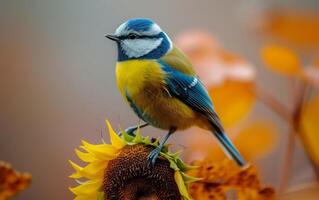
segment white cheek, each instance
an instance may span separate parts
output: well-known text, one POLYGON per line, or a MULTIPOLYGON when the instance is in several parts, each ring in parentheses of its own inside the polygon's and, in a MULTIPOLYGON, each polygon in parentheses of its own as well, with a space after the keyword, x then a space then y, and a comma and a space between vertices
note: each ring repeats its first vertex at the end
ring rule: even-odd
POLYGON ((161 45, 163 38, 160 38, 156 39, 142 39, 128 40, 128 39, 121 42, 121 46, 125 54, 130 58, 138 58, 147 54, 161 45))

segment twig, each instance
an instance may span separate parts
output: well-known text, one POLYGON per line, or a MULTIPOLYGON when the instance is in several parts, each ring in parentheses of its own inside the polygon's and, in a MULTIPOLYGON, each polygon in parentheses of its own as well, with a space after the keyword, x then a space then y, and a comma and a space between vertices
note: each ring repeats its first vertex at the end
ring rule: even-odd
POLYGON ((294 152, 295 142, 295 136, 296 134, 294 128, 290 127, 289 130, 287 141, 286 152, 285 150, 284 156, 284 160, 282 166, 281 174, 282 174, 280 181, 279 190, 279 194, 281 194, 285 192, 287 188, 289 182, 289 178, 291 173, 291 169, 294 152))
POLYGON ((258 85, 256 85, 255 88, 256 95, 259 100, 274 111, 277 114, 285 120, 290 124, 294 123, 293 122, 292 116, 287 107, 279 101, 270 93, 262 87, 258 85))
MULTIPOLYGON (((282 174, 280 181, 279 189, 279 193, 283 193, 286 189, 289 181, 289 177, 291 170, 292 161, 295 144, 295 137, 296 133, 294 117, 293 113, 290 112, 286 106, 279 101, 271 94, 263 88, 260 86, 256 86, 256 94, 259 100, 269 107, 271 109, 286 121, 289 125, 289 130, 286 149, 284 155, 284 160, 282 166, 281 174, 282 174)), ((296 105, 295 103, 294 101, 294 105, 296 105)), ((293 86, 292 84, 291 87, 293 86)))
POLYGON ((299 85, 300 87, 297 86, 295 81, 290 79, 289 78, 290 83, 291 93, 293 101, 292 104, 294 109, 292 115, 292 124, 290 124, 289 129, 286 148, 285 150, 281 173, 282 175, 280 180, 279 191, 280 194, 285 192, 287 188, 289 181, 289 177, 291 173, 292 162, 294 153, 295 141, 295 135, 297 135, 297 131, 299 130, 300 116, 304 102, 305 86, 304 84, 299 85))
MULTIPOLYGON (((289 177, 291 170, 293 156, 295 144, 295 137, 299 131, 301 133, 300 123, 305 103, 308 99, 311 89, 310 85, 306 83, 302 83, 300 86, 299 91, 292 91, 294 100, 293 105, 294 109, 293 112, 289 112, 288 108, 279 101, 272 95, 267 91, 260 86, 256 86, 256 94, 259 100, 269 107, 271 109, 281 117, 288 123, 289 127, 289 132, 287 140, 287 144, 284 156, 284 159, 282 167, 282 175, 279 188, 279 193, 283 193, 286 189, 289 181, 289 177)), ((313 162, 316 173, 318 180, 319 178, 319 172, 313 162)), ((309 158, 311 162, 313 161, 309 158)))
POLYGON ((319 169, 311 157, 311 153, 307 147, 307 146, 304 141, 303 134, 304 136, 302 128, 300 125, 302 114, 305 108, 306 102, 309 101, 313 87, 311 84, 307 83, 305 84, 304 85, 304 90, 302 96, 302 98, 300 104, 300 108, 299 113, 296 113, 296 121, 295 127, 298 132, 300 135, 301 140, 307 153, 308 158, 310 161, 315 171, 317 180, 319 181, 319 169))
MULTIPOLYGON (((292 90, 294 102, 293 103, 294 110, 291 113, 286 106, 279 101, 271 94, 260 86, 256 86, 256 94, 260 101, 266 105, 281 117, 287 122, 289 126, 289 130, 286 149, 284 155, 284 159, 281 172, 282 175, 280 180, 279 193, 283 193, 286 189, 288 185, 289 181, 289 177, 291 173, 291 169, 294 152, 295 142, 295 137, 297 133, 300 128, 300 120, 303 107, 305 100, 306 85, 302 84, 298 93, 296 90, 292 90)), ((295 86, 295 85, 291 85, 291 87, 295 86)), ((290 82, 294 84, 296 83, 290 82)))

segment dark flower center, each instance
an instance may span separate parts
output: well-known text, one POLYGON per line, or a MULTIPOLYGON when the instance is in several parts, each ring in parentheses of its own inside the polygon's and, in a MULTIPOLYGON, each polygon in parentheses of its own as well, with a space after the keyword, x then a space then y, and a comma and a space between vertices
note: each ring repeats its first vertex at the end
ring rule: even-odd
POLYGON ((149 147, 140 144, 124 147, 119 155, 116 159, 110 161, 105 172, 103 187, 106 200, 164 200, 180 200, 181 196, 174 178, 174 170, 170 168, 170 162, 163 158, 158 158, 154 167, 149 166, 147 162, 147 157, 153 147, 149 147))

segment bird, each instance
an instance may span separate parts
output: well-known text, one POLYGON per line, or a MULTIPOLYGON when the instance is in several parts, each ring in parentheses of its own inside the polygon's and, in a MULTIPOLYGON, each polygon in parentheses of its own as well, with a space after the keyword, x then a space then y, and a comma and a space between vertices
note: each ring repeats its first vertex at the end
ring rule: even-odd
POLYGON ((126 132, 133 135, 138 128, 142 128, 149 125, 167 131, 167 133, 157 147, 152 150, 148 156, 147 161, 150 165, 154 165, 169 137, 177 131, 184 130, 192 126, 196 126, 210 131, 217 139, 226 153, 232 159, 240 166, 245 166, 246 163, 244 159, 228 137, 215 110, 211 99, 205 87, 196 74, 191 63, 185 54, 175 46, 170 38, 153 20, 145 18, 135 18, 127 20, 116 29, 114 34, 106 34, 105 37, 116 42, 117 46, 118 55, 115 72, 116 76, 116 84, 122 96, 135 113, 145 123, 143 124, 127 128, 126 132))

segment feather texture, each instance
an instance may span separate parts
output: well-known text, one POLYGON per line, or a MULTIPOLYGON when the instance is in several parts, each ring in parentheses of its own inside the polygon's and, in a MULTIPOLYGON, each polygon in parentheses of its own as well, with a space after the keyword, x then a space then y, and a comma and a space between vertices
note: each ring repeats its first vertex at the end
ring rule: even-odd
POLYGON ((177 48, 178 47, 173 46, 172 50, 167 53, 166 55, 162 56, 159 60, 165 63, 171 67, 172 68, 187 75, 193 76, 197 75, 196 74, 192 66, 192 64, 188 59, 184 53, 177 48))
POLYGON ((214 110, 212 102, 209 96, 207 91, 203 85, 197 77, 184 74, 172 68, 167 63, 161 62, 163 70, 168 74, 165 78, 165 82, 167 86, 169 92, 175 97, 199 113, 209 121, 214 127, 218 132, 224 132, 223 128, 217 115, 214 110))
POLYGON ((118 87, 122 95, 138 116, 143 120, 156 127, 167 130, 173 127, 178 127, 179 130, 186 129, 192 125, 188 121, 198 122, 202 121, 191 108, 181 101, 171 95, 165 81, 166 72, 162 68, 160 64, 155 60, 128 60, 130 61, 118 62, 116 69, 116 78, 118 87))

